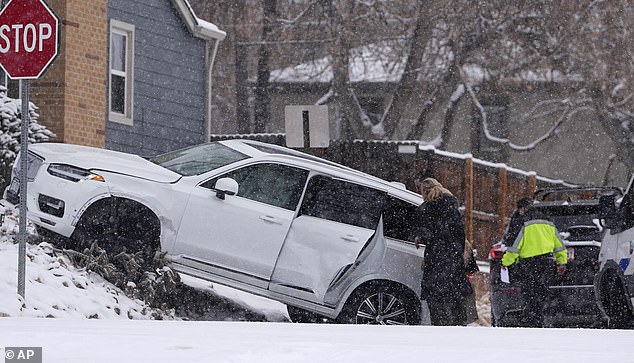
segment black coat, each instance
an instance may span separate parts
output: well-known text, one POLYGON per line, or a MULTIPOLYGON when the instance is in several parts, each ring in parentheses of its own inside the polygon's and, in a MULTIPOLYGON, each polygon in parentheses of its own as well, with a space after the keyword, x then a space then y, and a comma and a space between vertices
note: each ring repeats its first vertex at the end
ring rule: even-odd
POLYGON ((518 209, 516 209, 511 217, 511 219, 503 237, 502 238, 502 242, 507 246, 512 246, 519 233, 523 226, 526 219, 526 215, 521 215, 518 209))
POLYGON ((425 245, 422 290, 422 297, 426 299, 431 298, 438 300, 449 300, 465 296, 471 293, 472 289, 466 275, 463 255, 465 243, 464 223, 459 212, 457 199, 453 196, 446 195, 435 201, 424 202, 420 207, 420 221, 419 236, 425 245))

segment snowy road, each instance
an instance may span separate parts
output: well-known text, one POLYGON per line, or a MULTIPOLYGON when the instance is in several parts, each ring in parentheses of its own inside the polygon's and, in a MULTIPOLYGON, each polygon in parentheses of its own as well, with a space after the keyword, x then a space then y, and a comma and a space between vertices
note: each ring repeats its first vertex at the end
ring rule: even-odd
POLYGON ((44 362, 86 363, 136 362, 269 362, 273 363, 322 362, 387 362, 510 362, 634 362, 634 350, 631 343, 634 335, 632 331, 568 329, 535 329, 472 327, 401 327, 322 325, 281 323, 149 321, 66 319, 3 318, 0 321, 0 347, 23 346, 42 346, 44 362))

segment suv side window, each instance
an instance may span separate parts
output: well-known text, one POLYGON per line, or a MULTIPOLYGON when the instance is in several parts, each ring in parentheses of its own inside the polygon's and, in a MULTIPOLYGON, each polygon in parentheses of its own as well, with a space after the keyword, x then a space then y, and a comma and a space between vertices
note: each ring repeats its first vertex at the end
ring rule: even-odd
POLYGON ((218 179, 228 177, 236 180, 239 186, 237 195, 241 197, 290 210, 295 210, 302 194, 309 171, 285 165, 269 163, 261 163, 247 166, 227 173, 212 179, 202 184, 203 187, 212 189, 218 179))
POLYGON ((383 210, 384 226, 384 235, 388 237, 404 241, 413 241, 416 235, 416 228, 419 221, 419 215, 418 206, 391 196, 389 196, 384 211, 383 210))
POLYGON ((319 175, 310 179, 300 211, 300 215, 306 215, 365 228, 370 229, 375 229, 379 220, 387 193, 368 187, 319 175))

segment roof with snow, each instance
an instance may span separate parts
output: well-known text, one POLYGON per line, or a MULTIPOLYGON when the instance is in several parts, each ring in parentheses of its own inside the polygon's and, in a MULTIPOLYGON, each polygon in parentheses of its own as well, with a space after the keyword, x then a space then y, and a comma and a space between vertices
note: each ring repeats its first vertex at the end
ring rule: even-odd
MULTIPOLYGON (((349 53, 349 78, 351 82, 367 82, 371 83, 398 82, 404 72, 407 56, 398 57, 394 56, 396 48, 404 46, 393 41, 384 41, 379 43, 371 44, 351 49, 349 53)), ((289 83, 330 83, 333 77, 332 66, 332 57, 326 56, 312 61, 284 68, 273 70, 270 75, 270 82, 289 83)), ((540 82, 577 82, 582 80, 581 75, 571 74, 564 74, 556 70, 541 68, 543 69, 522 70, 513 76, 504 80, 509 81, 540 82)), ((496 71, 474 63, 465 63, 461 68, 465 79, 475 84, 488 80, 495 76, 496 71)), ((441 70, 447 65, 434 64, 433 68, 441 70)), ((447 53, 448 49, 438 50, 447 53)))
MULTIPOLYGON (((356 48, 350 52, 349 63, 349 77, 351 82, 398 82, 404 70, 405 62, 404 58, 396 60, 394 56, 390 56, 394 49, 394 43, 385 41, 379 44, 372 44, 356 48)), ((310 62, 304 63, 298 65, 272 71, 270 77, 270 82, 278 82, 291 83, 295 82, 318 83, 330 83, 333 77, 332 64, 331 56, 327 56, 310 62)))
POLYGON ((225 32, 221 30, 214 24, 205 20, 198 18, 187 0, 171 0, 174 5, 185 22, 186 26, 194 36, 207 40, 223 40, 227 36, 225 32))

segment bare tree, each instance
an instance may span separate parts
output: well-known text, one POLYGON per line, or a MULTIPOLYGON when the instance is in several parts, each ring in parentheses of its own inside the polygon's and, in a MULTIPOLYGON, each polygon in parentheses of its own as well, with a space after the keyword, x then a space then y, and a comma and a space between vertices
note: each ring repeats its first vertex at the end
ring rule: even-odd
MULTIPOLYGON (((247 13, 255 18, 234 20, 236 28, 250 27, 239 40, 244 46, 257 45, 259 49, 259 68, 255 90, 257 130, 266 125, 266 71, 275 67, 314 62, 329 56, 329 67, 323 67, 315 77, 331 72, 331 87, 318 102, 334 102, 341 118, 345 138, 394 138, 396 128, 403 128, 405 110, 413 104, 419 105, 419 113, 408 134, 408 138, 419 139, 426 128, 430 112, 441 110, 445 123, 435 143, 442 147, 449 137, 456 107, 460 100, 468 100, 482 115, 479 127, 486 138, 518 152, 530 152, 553 135, 580 112, 592 110, 601 121, 601 125, 617 147, 617 159, 634 169, 634 128, 631 122, 634 111, 632 36, 634 4, 626 0, 584 2, 535 0, 516 2, 497 0, 478 2, 467 0, 409 0, 387 1, 337 0, 277 0, 251 3, 261 11, 247 13), (492 131, 482 99, 484 89, 503 89, 504 82, 510 79, 523 79, 524 74, 542 72, 543 78, 552 82, 562 79, 563 92, 540 101, 517 121, 538 119, 548 116, 554 119, 552 126, 534 139, 517 143, 492 131), (374 56, 395 66, 392 71, 402 74, 397 82, 379 91, 392 96, 378 124, 369 118, 359 100, 357 80, 351 78, 360 60, 370 63, 364 49, 369 45, 391 50, 374 56), (475 79, 467 71, 468 67, 478 67, 482 72, 482 79, 475 79), (252 31, 255 23, 260 31, 252 31)), ((240 64, 249 52, 236 50, 236 97, 236 114, 239 124, 245 124, 247 106, 249 64, 240 64)))
POLYGON ((632 51, 634 40, 632 35, 634 6, 630 1, 565 2, 534 1, 531 13, 538 15, 515 20, 514 37, 522 47, 524 59, 534 59, 554 73, 572 77, 582 87, 571 87, 564 99, 549 100, 557 106, 561 122, 571 119, 580 110, 593 110, 604 130, 615 144, 617 149, 616 157, 628 167, 630 171, 634 171, 634 128, 631 123, 634 116, 634 55, 632 51))
POLYGON ((341 111, 341 122, 343 126, 343 132, 344 138, 365 138, 369 137, 368 129, 369 123, 366 115, 361 112, 357 102, 351 90, 349 77, 350 73, 349 64, 350 59, 349 54, 351 41, 350 36, 355 32, 346 26, 355 23, 346 21, 352 16, 353 2, 349 1, 331 1, 330 8, 331 34, 334 39, 331 49, 333 79, 332 82, 332 87, 334 91, 334 101, 341 111))
POLYGON ((248 38, 248 27, 245 25, 250 21, 246 17, 246 0, 236 0, 233 9, 233 18, 235 37, 234 51, 235 73, 236 114, 237 128, 239 133, 251 133, 249 108, 248 105, 249 91, 247 83, 248 81, 248 48, 243 44, 248 38))
POLYGON ((254 133, 262 133, 266 131, 266 127, 269 122, 270 116, 270 108, 269 84, 270 74, 269 61, 271 54, 271 48, 267 43, 273 40, 273 26, 276 21, 277 16, 276 12, 277 0, 262 0, 263 14, 262 38, 263 42, 259 47, 257 66, 257 78, 255 88, 254 123, 254 133))
MULTIPOLYGON (((467 1, 456 0, 432 7, 435 30, 429 40, 444 47, 428 48, 423 55, 424 61, 419 69, 419 78, 433 82, 434 78, 424 72, 424 62, 437 61, 443 52, 450 51, 444 66, 437 68, 443 78, 439 85, 428 90, 429 97, 408 137, 418 138, 425 127, 425 117, 432 108, 445 107, 445 119, 438 145, 442 147, 453 119, 453 108, 458 98, 466 94, 481 113, 483 133, 490 141, 504 144, 514 151, 529 152, 542 142, 555 135, 558 129, 581 111, 594 111, 606 132, 617 146, 617 158, 631 169, 634 169, 634 128, 631 123, 634 113, 633 66, 632 45, 633 5, 626 1, 606 2, 558 2, 544 1, 475 3, 467 1), (514 77, 522 79, 522 73, 544 71, 552 78, 566 78, 575 85, 564 89, 568 91, 556 98, 542 100, 521 118, 528 119, 555 115, 555 123, 543 135, 522 144, 513 143, 507 138, 495 136, 488 128, 487 117, 478 94, 473 87, 474 80, 465 79, 462 71, 466 64, 474 64, 487 71, 488 83, 495 84, 514 77)), ((414 54, 421 42, 414 42, 409 55, 414 54)), ((385 117, 386 124, 392 125, 395 120, 385 117)), ((401 86, 407 83, 406 73, 401 81, 401 86)), ((425 90, 424 81, 419 86, 425 90)))
POLYGON ((427 10, 437 6, 434 1, 419 1, 420 4, 417 13, 416 23, 410 43, 410 48, 404 70, 399 83, 395 90, 391 101, 383 117, 383 122, 387 138, 392 138, 397 125, 401 118, 403 110, 406 108, 410 101, 412 93, 416 91, 418 84, 417 80, 427 42, 431 37, 433 20, 427 10))

